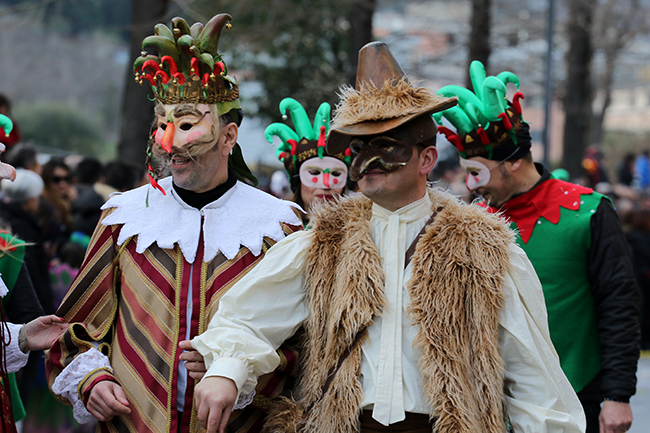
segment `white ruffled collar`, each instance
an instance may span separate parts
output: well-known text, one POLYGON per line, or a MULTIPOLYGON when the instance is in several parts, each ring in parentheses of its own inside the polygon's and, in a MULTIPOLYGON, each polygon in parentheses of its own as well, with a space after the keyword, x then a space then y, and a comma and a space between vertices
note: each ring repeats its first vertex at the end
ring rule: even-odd
POLYGON ((167 196, 147 185, 124 193, 114 195, 103 205, 102 209, 115 208, 114 212, 102 221, 103 225, 123 225, 118 238, 118 245, 122 244, 129 238, 137 235, 136 252, 141 254, 151 245, 156 242, 160 248, 171 249, 175 243, 179 245, 186 260, 191 264, 195 260, 201 232, 201 217, 204 216, 204 261, 209 262, 221 251, 228 260, 233 259, 239 251, 241 245, 246 246, 255 256, 260 255, 264 236, 279 242, 285 236, 280 223, 286 223, 292 225, 302 225, 293 208, 301 209, 296 204, 276 198, 239 181, 220 198, 199 210, 188 205, 179 198, 173 188, 171 176, 158 181, 167 194, 167 196), (147 191, 149 206, 146 205, 147 191))

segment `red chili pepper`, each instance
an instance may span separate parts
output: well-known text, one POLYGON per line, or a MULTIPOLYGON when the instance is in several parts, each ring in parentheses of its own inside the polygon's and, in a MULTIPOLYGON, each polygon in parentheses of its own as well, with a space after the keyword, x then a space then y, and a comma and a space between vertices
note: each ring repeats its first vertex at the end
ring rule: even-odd
POLYGON ((479 127, 477 131, 483 145, 486 146, 490 144, 490 140, 485 131, 482 127, 479 127))
POLYGON ((508 118, 506 113, 500 113, 497 117, 502 120, 504 128, 507 130, 511 130, 512 129, 512 125, 509 118, 508 118))
POLYGON ((288 139, 287 142, 288 143, 291 145, 291 155, 294 156, 296 155, 297 146, 297 142, 296 141, 292 139, 288 139))
POLYGON ((169 80, 169 77, 166 72, 165 72, 161 70, 157 71, 155 75, 156 77, 160 76, 162 78, 162 82, 163 84, 167 84, 169 80))
POLYGON ((166 151, 167 153, 171 153, 172 151, 173 142, 174 138, 175 126, 172 122, 168 122, 166 126, 165 131, 161 140, 161 145, 162 149, 166 151))
POLYGON ((438 132, 442 133, 446 136, 447 140, 455 146, 460 152, 464 152, 464 147, 459 136, 445 126, 438 126, 438 132))
POLYGON ((163 64, 168 63, 169 65, 170 71, 170 75, 173 76, 177 73, 178 70, 175 62, 171 56, 163 56, 161 60, 162 65, 163 64))
POLYGON ((177 73, 173 74, 173 77, 177 79, 179 85, 183 85, 185 82, 185 76, 181 73, 180 72, 175 72, 177 73))
POLYGON ((328 168, 324 170, 323 171, 323 182, 326 188, 330 188, 330 169, 328 168))
POLYGON ((512 104, 516 112, 521 115, 522 114, 522 110, 521 105, 519 100, 521 99, 525 99, 524 95, 520 92, 519 91, 514 94, 512 104))
POLYGON ((160 70, 160 68, 157 62, 153 60, 148 60, 143 63, 143 65, 141 69, 143 73, 149 73, 153 75, 160 70), (146 71, 147 67, 148 69, 149 67, 153 69, 153 71, 146 71))

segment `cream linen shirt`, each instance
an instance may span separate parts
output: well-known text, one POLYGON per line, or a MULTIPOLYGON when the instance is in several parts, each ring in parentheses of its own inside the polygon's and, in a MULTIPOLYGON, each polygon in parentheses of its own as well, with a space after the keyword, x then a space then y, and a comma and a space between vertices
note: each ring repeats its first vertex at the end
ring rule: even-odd
MULTIPOLYGON (((276 244, 256 267, 239 281, 220 301, 220 307, 205 333, 193 339, 192 344, 203 355, 208 370, 206 376, 218 376, 230 378, 235 382, 241 395, 253 392, 258 376, 274 371, 280 360, 275 350, 298 329, 309 313, 303 286, 305 263, 313 235, 309 230, 295 233, 276 244)), ((549 336, 546 312, 541 286, 531 264, 522 250, 513 243, 511 247, 511 265, 504 279, 505 304, 500 316, 499 341, 506 368, 504 389, 508 414, 516 432, 584 432, 585 420, 581 405, 561 369, 549 336)), ((370 338, 362 347, 361 377, 363 391, 362 408, 374 408, 373 417, 385 424, 403 420, 404 412, 430 413, 422 388, 423 380, 417 367, 419 354, 412 345, 418 329, 410 323, 408 312, 409 296, 404 286, 411 274, 411 265, 404 269, 404 253, 430 217, 432 205, 426 193, 423 198, 393 213, 374 204, 371 225, 373 239, 378 247, 386 274, 386 294, 388 306, 368 329, 370 338)))

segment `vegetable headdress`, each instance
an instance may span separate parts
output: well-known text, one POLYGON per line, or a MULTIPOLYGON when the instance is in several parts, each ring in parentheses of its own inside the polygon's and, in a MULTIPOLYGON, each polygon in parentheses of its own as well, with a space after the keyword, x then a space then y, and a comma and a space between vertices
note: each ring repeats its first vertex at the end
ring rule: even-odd
POLYGON ((527 122, 523 121, 520 100, 525 97, 519 90, 520 79, 511 72, 505 71, 495 76, 486 76, 485 66, 479 61, 473 61, 470 66, 470 76, 474 92, 460 86, 454 85, 445 86, 438 91, 438 95, 449 97, 458 96, 458 106, 433 114, 434 119, 441 125, 443 116, 456 128, 456 133, 444 126, 437 127, 457 149, 465 159, 478 156, 493 160, 518 159, 525 155, 530 150, 530 136, 527 122), (507 100, 506 89, 507 83, 512 83, 518 88, 511 103, 507 100))
POLYGON ((133 66, 136 79, 141 85, 145 79, 150 83, 156 99, 165 104, 177 104, 181 102, 217 104, 220 116, 240 107, 239 92, 236 80, 228 75, 228 68, 218 52, 219 39, 223 27, 230 28, 231 15, 220 14, 215 16, 204 25, 198 22, 190 27, 183 18, 176 17, 171 20, 172 28, 160 23, 155 25, 153 34, 143 39, 141 56, 136 59, 133 66), (157 51, 157 55, 146 52, 149 50, 157 51))
POLYGON ((317 157, 323 159, 326 155, 339 159, 349 166, 351 159, 351 152, 349 148, 342 152, 333 155, 326 151, 326 139, 329 129, 331 110, 330 104, 325 102, 321 104, 316 113, 313 124, 310 120, 305 109, 299 102, 292 98, 285 98, 280 103, 279 108, 283 118, 287 118, 286 112, 289 111, 294 129, 283 123, 276 122, 268 126, 265 131, 266 140, 273 144, 273 136, 277 136, 282 140, 282 144, 277 147, 276 153, 279 160, 283 163, 290 178, 292 191, 296 190, 300 182, 299 174, 300 166, 307 160, 317 157))

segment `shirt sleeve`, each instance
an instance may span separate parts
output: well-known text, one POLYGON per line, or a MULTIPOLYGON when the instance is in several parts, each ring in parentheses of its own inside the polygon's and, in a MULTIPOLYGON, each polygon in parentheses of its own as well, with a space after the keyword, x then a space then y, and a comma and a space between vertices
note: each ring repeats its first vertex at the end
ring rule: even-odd
POLYGON ((5 323, 5 324, 9 331, 10 337, 10 343, 5 347, 6 355, 6 369, 8 373, 12 373, 16 372, 26 365, 30 353, 23 353, 19 347, 19 332, 23 325, 19 325, 11 323, 5 323))
POLYGON ((230 289, 221 299, 218 311, 209 323, 208 330, 192 340, 193 347, 203 355, 207 370, 205 377, 218 376, 229 378, 235 382, 240 394, 249 394, 254 390, 258 377, 274 370, 281 362, 276 350, 286 339, 293 335, 306 318, 308 313, 303 286, 303 270, 313 235, 309 230, 292 234, 272 247, 259 264, 230 289))
POLYGON ((551 341, 547 321, 547 314, 541 285, 532 265, 522 250, 514 245, 511 252, 511 266, 504 279, 505 304, 500 317, 500 344, 505 365, 505 379, 504 390, 508 416, 515 432, 556 433, 576 433, 585 431, 586 422, 582 407, 568 380, 561 369, 558 356, 551 341))

